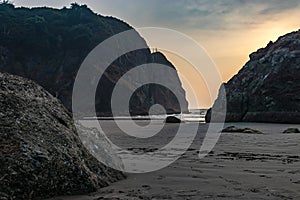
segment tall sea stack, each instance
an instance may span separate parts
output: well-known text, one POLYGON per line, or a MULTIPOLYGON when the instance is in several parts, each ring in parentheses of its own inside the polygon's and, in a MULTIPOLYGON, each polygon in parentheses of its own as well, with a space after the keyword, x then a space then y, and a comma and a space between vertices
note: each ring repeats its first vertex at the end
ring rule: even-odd
MULTIPOLYGON (((33 80, 50 92, 54 96, 61 100, 64 106, 70 111, 72 107, 72 93, 74 81, 81 64, 90 51, 103 41, 112 36, 119 33, 133 28, 126 23, 118 19, 111 17, 105 17, 94 13, 85 5, 72 4, 70 8, 57 9, 49 8, 16 8, 12 5, 7 3, 2 3, 0 6, 0 71, 22 76, 33 80)), ((153 57, 159 57, 158 62, 165 63, 169 66, 175 68, 163 55, 158 53, 154 54, 151 53, 145 42, 147 48, 133 51, 121 56, 112 63, 102 79, 103 86, 98 88, 96 99, 96 108, 98 116, 109 116, 112 114, 111 109, 111 94, 116 83, 126 72, 135 67, 144 64, 153 62, 153 57)), ((132 114, 148 114, 148 108, 155 104, 162 103, 165 107, 166 111, 170 113, 188 112, 188 104, 185 98, 185 92, 177 75, 176 77, 166 77, 179 91, 181 102, 184 102, 181 109, 172 92, 163 87, 156 85, 141 88, 133 97, 133 101, 130 108, 132 114)), ((134 43, 134 41, 126 41, 122 44, 129 44, 134 43)), ((142 39, 137 33, 136 36, 142 39)))
MULTIPOLYGON (((264 48, 258 50, 250 55, 250 59, 240 71, 231 79, 225 84, 227 103, 227 108, 226 121, 231 122, 236 122, 240 121, 249 122, 293 123, 300 123, 300 30, 287 34, 281 37, 275 42, 271 42, 264 48)), ((210 122, 210 109, 206 116, 206 121, 210 122)))

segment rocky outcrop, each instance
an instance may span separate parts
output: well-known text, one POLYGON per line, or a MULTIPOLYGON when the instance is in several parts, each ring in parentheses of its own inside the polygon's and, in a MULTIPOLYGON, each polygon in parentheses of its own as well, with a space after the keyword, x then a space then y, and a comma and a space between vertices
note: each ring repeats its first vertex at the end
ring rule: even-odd
MULTIPOLYGON (((81 64, 90 51, 100 43, 106 39, 118 33, 132 29, 129 25, 122 21, 112 17, 105 17, 94 13, 84 5, 72 4, 71 8, 56 9, 46 8, 16 8, 12 5, 7 3, 2 3, 0 6, 0 26, 2 31, 0 31, 0 71, 22 76, 33 80, 42 86, 54 96, 61 100, 64 106, 70 111, 72 107, 72 94, 74 81, 78 70, 81 64)), ((166 63, 174 67, 161 53, 151 54, 149 48, 128 52, 114 61, 101 79, 101 87, 98 88, 96 99, 96 107, 98 115, 105 116, 111 116, 111 95, 115 85, 121 76, 136 66, 143 64, 153 62, 158 56, 157 62, 166 63)), ((184 103, 182 108, 179 107, 175 97, 165 88, 155 85, 142 87, 133 97, 130 110, 132 114, 147 114, 149 106, 161 103, 165 106, 167 113, 187 112, 188 108, 188 104, 185 98, 185 93, 181 86, 181 83, 178 77, 169 77, 165 75, 178 90, 184 103)), ((125 41, 128 43, 133 43, 136 41, 125 41)), ((142 38, 137 34, 140 40, 142 38)))
MULTIPOLYGON (((124 177, 122 173, 107 167, 102 164, 91 155, 82 144, 69 113, 61 104, 58 100, 32 81, 27 80, 16 76, 0 73, 0 164, 0 175, 1 179, 0 190, 0 199, 32 199, 57 195, 80 194, 95 191, 97 188, 105 186, 124 177)), ((107 161, 119 165, 119 160, 113 155, 109 145, 105 140, 102 140, 101 150, 100 154, 105 160, 112 159, 107 161)), ((89 130, 85 129, 86 134, 89 135, 89 130)))
POLYGON ((285 130, 284 129, 283 133, 300 133, 300 130, 297 128, 289 128, 285 130))
MULTIPOLYGON (((268 122, 283 123, 300 123, 300 29, 299 31, 293 32, 281 37, 275 42, 271 42, 264 48, 260 49, 250 55, 250 59, 240 71, 229 82, 225 84, 227 103, 227 110, 226 121, 268 122)), ((210 121, 210 110, 206 117, 206 121, 210 121)))
POLYGON ((225 128, 221 131, 223 132, 236 133, 241 133, 256 134, 264 134, 261 131, 249 128, 241 128, 233 126, 230 126, 225 128))
POLYGON ((165 119, 165 123, 181 123, 181 120, 178 118, 174 116, 169 116, 165 119))

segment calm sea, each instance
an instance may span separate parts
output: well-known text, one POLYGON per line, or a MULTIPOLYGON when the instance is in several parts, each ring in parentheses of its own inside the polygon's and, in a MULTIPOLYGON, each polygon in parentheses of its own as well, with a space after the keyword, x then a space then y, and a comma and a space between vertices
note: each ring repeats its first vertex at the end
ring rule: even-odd
POLYGON ((190 113, 181 114, 165 115, 159 115, 141 116, 126 116, 108 117, 96 117, 98 118, 86 117, 83 119, 87 120, 91 120, 95 119, 102 120, 125 120, 129 119, 138 120, 149 120, 150 117, 153 120, 163 120, 168 116, 175 116, 183 121, 188 122, 198 122, 205 123, 205 116, 207 109, 189 109, 190 113))

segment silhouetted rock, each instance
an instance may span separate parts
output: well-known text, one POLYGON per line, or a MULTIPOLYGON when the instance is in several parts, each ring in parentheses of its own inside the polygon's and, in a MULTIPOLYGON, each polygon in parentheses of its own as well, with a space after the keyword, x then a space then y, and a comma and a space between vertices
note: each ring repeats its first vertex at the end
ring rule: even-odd
MULTIPOLYGON (((95 191, 97 188, 105 186, 113 182, 124 178, 124 175, 120 172, 107 167, 102 164, 91 155, 83 145, 77 133, 71 117, 69 113, 61 104, 58 100, 32 81, 27 80, 23 78, 4 73, 0 73, 0 164, 0 175, 1 179, 0 190, 0 199, 28 199, 53 196, 57 195, 78 194, 86 193, 95 191)), ((112 153, 109 145, 104 139, 101 147, 103 158, 118 165, 121 164, 112 153)), ((92 133, 89 130, 85 129, 86 134, 92 133)))
POLYGON ((289 128, 285 130, 284 129, 283 133, 300 133, 300 130, 297 128, 289 128))
MULTIPOLYGON (((53 95, 58 98, 70 112, 72 108, 72 94, 74 81, 78 71, 83 61, 90 51, 103 41, 110 37, 123 31, 132 30, 132 27, 122 21, 112 17, 106 17, 93 13, 87 6, 83 5, 72 4, 71 8, 56 9, 48 8, 14 8, 14 6, 6 4, 0 4, 0 27, 3 27, 3 31, 0 31, 0 71, 22 76, 33 80, 43 87, 53 95)), ((165 64, 165 63, 174 69, 174 66, 160 53, 151 53, 145 42, 136 31, 137 39, 120 42, 119 46, 110 47, 119 49, 128 44, 137 44, 135 40, 143 41, 146 48, 129 52, 118 58, 110 65, 99 82, 96 98, 96 108, 98 116, 111 116, 111 96, 115 85, 122 76, 134 67, 144 64, 153 62, 165 64)), ((130 104, 130 113, 135 115, 148 114, 149 108, 155 104, 162 104, 168 113, 188 112, 188 104, 185 98, 185 92, 181 86, 181 83, 176 72, 176 76, 164 73, 164 77, 173 84, 180 95, 181 102, 183 102, 182 109, 179 105, 175 96, 167 89, 158 85, 153 84, 145 85, 133 94, 130 104)), ((94 81, 89 76, 86 81, 94 81)), ((129 88, 131 87, 128 83, 123 84, 129 88)), ((88 110, 85 116, 89 116, 88 110)))
POLYGON ((169 116, 165 119, 165 123, 181 123, 181 120, 178 118, 174 116, 169 116))
POLYGON ((236 132, 240 133, 244 133, 257 134, 263 134, 262 132, 254 129, 248 128, 239 128, 234 126, 230 126, 225 128, 221 131, 224 132, 229 132, 236 133, 236 132))
MULTIPOLYGON (((300 123, 300 37, 300 31, 293 32, 281 37, 275 42, 271 42, 265 47, 250 55, 250 60, 245 65, 229 82, 225 84, 227 103, 227 110, 226 121, 231 122, 243 121, 252 122, 264 122, 287 123, 300 123)), ((206 121, 210 121, 210 112, 207 113, 206 121)))

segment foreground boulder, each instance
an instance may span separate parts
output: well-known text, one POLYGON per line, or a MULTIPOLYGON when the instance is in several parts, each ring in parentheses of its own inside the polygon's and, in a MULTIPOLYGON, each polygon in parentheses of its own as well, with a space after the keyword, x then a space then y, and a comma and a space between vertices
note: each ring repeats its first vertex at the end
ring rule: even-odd
MULTIPOLYGON (((271 42, 265 47, 250 55, 250 59, 246 64, 225 86, 227 102, 227 110, 226 121, 231 122, 243 121, 250 122, 263 122, 286 123, 300 123, 300 37, 300 30, 288 34, 279 38, 275 43, 271 42)), ((206 121, 209 122, 211 113, 209 109, 206 116, 206 121)), ((222 98, 220 94, 216 102, 222 98)))
POLYGON ((221 131, 224 132, 239 133, 243 133, 258 134, 263 134, 262 132, 254 129, 248 128, 239 128, 234 126, 230 126, 225 128, 221 131))
POLYGON ((99 188, 125 177, 122 173, 107 167, 96 160, 84 147, 77 133, 71 117, 59 101, 35 83, 16 76, 0 73, 0 164, 0 175, 1 179, 0 190, 0 199, 32 199, 59 195, 78 194, 92 192, 99 188))
POLYGON ((165 123, 181 123, 181 120, 178 118, 174 116, 169 116, 165 119, 165 123))

